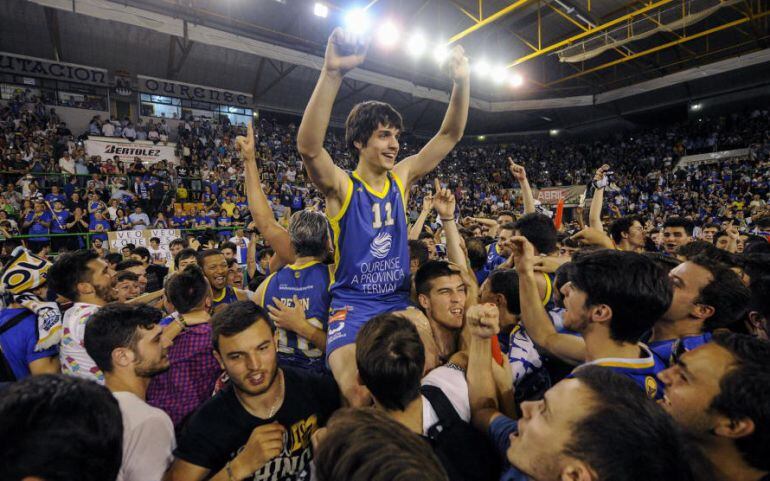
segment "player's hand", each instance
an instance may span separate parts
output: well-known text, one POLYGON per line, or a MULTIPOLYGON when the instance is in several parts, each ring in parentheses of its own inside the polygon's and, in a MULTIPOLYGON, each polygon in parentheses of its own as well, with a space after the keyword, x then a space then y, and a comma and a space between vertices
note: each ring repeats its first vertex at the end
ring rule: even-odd
POLYGON ((537 257, 535 254, 534 247, 524 236, 515 236, 510 239, 511 256, 513 257, 517 271, 521 274, 532 274, 534 271, 534 267, 537 257))
POLYGON ((734 225, 732 219, 728 224, 725 230, 731 240, 738 240, 740 236, 740 234, 737 227, 735 226, 734 225))
POLYGON ((252 123, 250 120, 247 124, 247 136, 236 136, 236 148, 240 153, 241 157, 244 162, 253 162, 256 160, 255 143, 254 133, 252 123))
POLYGON ((283 448, 283 438, 286 428, 275 422, 273 423, 259 426, 254 429, 242 450, 233 461, 232 465, 235 479, 243 479, 260 469, 271 460, 279 455, 283 448), (243 474, 243 476, 235 476, 237 474, 243 474))
POLYGON ((598 229, 589 227, 586 227, 579 232, 573 235, 571 239, 579 241, 582 245, 597 245, 606 248, 614 249, 614 245, 611 239, 602 231, 598 229))
POLYGON ((455 207, 456 203, 455 198, 450 189, 446 188, 442 188, 438 179, 435 179, 435 193, 433 199, 433 207, 441 218, 447 219, 454 217, 455 207))
POLYGON ((470 70, 469 61, 465 54, 464 50, 462 46, 456 45, 451 50, 445 64, 445 67, 453 81, 459 83, 468 81, 470 76, 470 70))
POLYGON ((342 76, 351 70, 359 66, 364 62, 369 43, 370 42, 361 35, 355 34, 338 27, 333 31, 328 40, 325 56, 324 68, 327 72, 336 74, 342 76))
POLYGON ((476 304, 467 309, 466 314, 466 318, 471 334, 482 339, 488 339, 496 335, 499 331, 499 311, 496 305, 492 303, 476 304))
POLYGON ((527 177, 525 168, 521 165, 515 163, 511 157, 508 157, 509 165, 509 169, 513 177, 520 183, 527 181, 527 177))
POLYGON ((295 294, 293 297, 292 307, 288 306, 279 299, 273 296, 272 300, 274 305, 269 305, 268 309, 270 317, 273 321, 276 327, 284 329, 302 335, 305 327, 310 324, 306 320, 304 308, 295 294))
POLYGON ((538 256, 535 260, 533 265, 534 270, 539 272, 554 273, 559 267, 565 263, 570 261, 570 257, 544 257, 538 256))

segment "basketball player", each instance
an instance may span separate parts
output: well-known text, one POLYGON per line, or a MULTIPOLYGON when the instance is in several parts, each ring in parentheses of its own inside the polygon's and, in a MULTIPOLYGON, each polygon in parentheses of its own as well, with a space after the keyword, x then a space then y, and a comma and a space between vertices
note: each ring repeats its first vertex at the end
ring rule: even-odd
POLYGON ((328 362, 344 395, 354 405, 366 404, 369 394, 357 387, 355 361, 355 337, 359 327, 376 314, 407 309, 410 286, 408 231, 406 215, 407 195, 413 183, 434 169, 462 138, 467 118, 469 102, 469 66, 461 47, 455 47, 446 63, 454 83, 448 109, 439 131, 417 154, 395 164, 399 148, 398 136, 403 129, 401 116, 388 104, 372 101, 359 104, 353 108, 346 122, 346 140, 350 151, 358 160, 356 169, 350 174, 336 166, 323 144, 334 102, 345 74, 363 63, 367 46, 355 36, 337 28, 330 36, 320 77, 306 109, 297 136, 297 147, 311 180, 325 196, 327 215, 332 225, 335 248, 335 280, 330 289, 332 310, 327 342, 328 362))
POLYGON ((325 368, 324 352, 326 345, 326 330, 330 301, 328 288, 331 282, 330 267, 324 263, 331 249, 330 231, 325 216, 318 211, 302 210, 293 215, 289 227, 289 233, 293 250, 296 254, 295 262, 284 267, 267 277, 256 291, 257 303, 267 310, 275 324, 278 341, 278 359, 280 365, 286 365, 323 373, 328 372, 325 368))
POLYGON ((212 299, 212 308, 215 313, 223 306, 238 301, 251 299, 251 292, 233 287, 227 285, 228 277, 228 267, 226 259, 223 253, 217 249, 207 249, 198 253, 197 258, 197 263, 202 269, 211 286, 213 296, 212 299))

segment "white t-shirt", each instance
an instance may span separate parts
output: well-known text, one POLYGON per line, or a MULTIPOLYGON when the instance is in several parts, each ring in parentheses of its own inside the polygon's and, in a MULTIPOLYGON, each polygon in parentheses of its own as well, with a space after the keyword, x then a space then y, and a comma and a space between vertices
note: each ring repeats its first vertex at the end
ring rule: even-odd
POLYGON ((115 131, 115 126, 110 122, 105 122, 105 123, 102 127, 102 134, 105 136, 113 136, 115 131))
MULTIPOLYGON (((471 418, 471 413, 467 381, 463 372, 457 368, 451 367, 445 365, 435 368, 423 378, 421 384, 433 386, 440 388, 450 402, 461 419, 469 423, 471 418)), ((427 436, 429 428, 439 421, 438 416, 428 400, 422 395, 423 404, 423 435, 427 436)))
POLYGON ((71 157, 68 159, 64 157, 59 159, 59 166, 64 173, 75 174, 76 172, 74 159, 71 157))
POLYGON ((163 411, 148 404, 133 393, 127 392, 114 392, 113 395, 119 403, 123 422, 123 451, 122 464, 117 479, 119 481, 160 481, 173 460, 173 451, 176 446, 173 423, 168 415, 163 411))
POLYGON ((64 315, 62 321, 63 330, 59 356, 63 373, 95 381, 104 385, 104 375, 86 351, 84 345, 84 335, 86 324, 92 314, 99 310, 99 306, 85 303, 75 303, 64 315))

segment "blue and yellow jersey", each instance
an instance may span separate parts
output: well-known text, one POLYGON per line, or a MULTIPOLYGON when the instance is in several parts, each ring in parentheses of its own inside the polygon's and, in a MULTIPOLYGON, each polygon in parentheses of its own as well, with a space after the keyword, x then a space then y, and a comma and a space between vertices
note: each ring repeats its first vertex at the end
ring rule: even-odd
POLYGON ((670 367, 675 361, 677 357, 686 352, 694 349, 709 342, 712 338, 712 334, 707 332, 702 334, 674 339, 652 342, 648 342, 647 344, 654 354, 664 363, 666 367, 670 367))
POLYGON ((495 243, 490 244, 487 251, 487 261, 484 267, 489 274, 508 259, 500 253, 498 249, 497 242, 493 242, 495 243))
POLYGON ((620 374, 627 376, 639 385, 645 392, 650 399, 658 400, 663 398, 664 390, 664 384, 658 380, 657 375, 660 371, 666 369, 666 365, 645 345, 640 342, 639 346, 645 357, 635 359, 617 358, 604 358, 586 363, 576 368, 576 370, 589 365, 607 367, 620 374))
POLYGON ((388 173, 382 192, 376 191, 354 172, 349 177, 346 195, 342 206, 338 214, 329 218, 332 227, 335 246, 334 279, 330 289, 332 310, 347 309, 349 319, 353 316, 357 322, 365 322, 371 315, 407 308, 410 291, 410 275, 407 220, 404 200, 405 196, 401 180, 393 173, 388 173), (357 312, 366 318, 359 318, 357 312))
POLYGON ((212 299, 212 310, 217 310, 218 307, 221 306, 236 302, 238 299, 236 294, 234 288, 230 286, 226 286, 223 291, 221 295, 212 299))
MULTIPOLYGON (((293 307, 295 294, 303 307, 307 321, 316 328, 326 331, 330 301, 329 287, 331 282, 330 267, 318 261, 313 261, 300 265, 287 265, 266 278, 264 289, 258 303, 263 307, 274 306, 273 298, 280 299, 286 306, 293 307)), ((279 342, 278 347, 279 355, 284 354, 307 359, 314 359, 323 357, 323 351, 315 346, 306 339, 293 332, 277 328, 279 342)))

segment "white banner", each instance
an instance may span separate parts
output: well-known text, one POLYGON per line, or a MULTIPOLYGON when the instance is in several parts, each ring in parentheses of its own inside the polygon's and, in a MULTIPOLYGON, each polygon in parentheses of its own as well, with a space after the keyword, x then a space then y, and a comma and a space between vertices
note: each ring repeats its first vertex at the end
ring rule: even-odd
POLYGON ((744 158, 748 158, 750 152, 748 148, 742 148, 744 149, 739 149, 701 154, 684 156, 680 159, 676 166, 675 170, 683 169, 693 164, 695 165, 720 162, 724 160, 744 158))
POLYGON ((99 156, 104 160, 111 159, 116 155, 122 162, 132 162, 138 157, 142 162, 152 164, 164 160, 175 164, 178 160, 175 153, 176 144, 171 142, 164 143, 162 142, 155 144, 149 141, 137 141, 131 142, 125 139, 119 138, 90 136, 85 142, 86 152, 88 156, 99 156))
POLYGON ((151 249, 150 239, 156 237, 160 240, 159 249, 163 254, 163 258, 170 259, 169 243, 173 240, 182 236, 179 229, 147 229, 144 230, 112 231, 108 232, 108 247, 110 251, 120 253, 122 248, 128 244, 132 244, 136 247, 144 247, 151 249))

